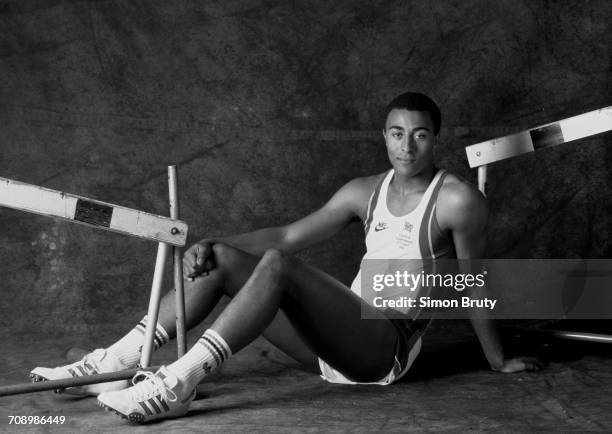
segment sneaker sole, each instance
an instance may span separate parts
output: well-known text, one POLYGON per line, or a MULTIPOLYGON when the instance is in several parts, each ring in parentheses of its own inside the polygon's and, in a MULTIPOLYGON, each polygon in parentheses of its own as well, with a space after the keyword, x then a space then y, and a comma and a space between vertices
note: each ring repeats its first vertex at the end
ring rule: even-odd
POLYGON ((118 411, 111 407, 106 405, 99 401, 98 400, 98 405, 108 412, 113 412, 117 415, 121 417, 122 419, 126 419, 133 423, 139 424, 143 424, 145 422, 143 414, 137 413, 130 413, 130 415, 126 415, 118 411))
POLYGON ((119 416, 123 419, 125 419, 134 424, 144 424, 148 421, 145 421, 145 415, 137 412, 130 413, 128 416, 107 405, 103 403, 98 400, 98 405, 108 412, 113 412, 119 416))
MULTIPOLYGON (((98 405, 108 412, 113 412, 117 415, 121 417, 122 419, 126 419, 130 422, 136 424, 144 424, 150 421, 145 420, 145 415, 141 413, 135 412, 126 415, 109 406, 98 400, 98 405)), ((171 419, 180 417, 184 416, 187 412, 187 410, 184 414, 168 416, 164 416, 160 418, 156 418, 151 420, 152 421, 160 419, 171 419)), ((193 398, 189 397, 188 400, 193 398)), ((196 395, 193 392, 192 395, 196 395)), ((187 402, 187 400, 184 401, 187 402)))

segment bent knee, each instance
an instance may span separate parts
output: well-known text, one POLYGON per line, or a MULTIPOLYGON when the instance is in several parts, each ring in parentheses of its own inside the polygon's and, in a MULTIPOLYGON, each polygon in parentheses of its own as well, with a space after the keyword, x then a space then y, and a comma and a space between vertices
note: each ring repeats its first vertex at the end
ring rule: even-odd
POLYGON ((287 269, 290 260, 290 256, 288 253, 278 249, 272 248, 267 250, 262 257, 260 263, 268 265, 273 267, 277 271, 282 271, 287 269))
POLYGON ((269 249, 259 258, 229 245, 221 243, 216 243, 212 246, 213 258, 216 268, 233 271, 240 270, 249 269, 258 263, 279 272, 285 270, 288 266, 290 259, 290 254, 278 249, 269 249))
POLYGON ((212 247, 213 258, 217 264, 228 264, 236 261, 239 257, 241 252, 237 249, 229 245, 222 243, 214 243, 212 247))

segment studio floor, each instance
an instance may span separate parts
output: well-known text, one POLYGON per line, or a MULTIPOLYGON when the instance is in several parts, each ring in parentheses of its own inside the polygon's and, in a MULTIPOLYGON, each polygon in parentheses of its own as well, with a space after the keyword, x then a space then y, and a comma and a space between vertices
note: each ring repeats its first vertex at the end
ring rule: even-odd
MULTIPOLYGON (((536 373, 502 374, 489 371, 467 325, 461 322, 441 323, 432 326, 422 352, 408 377, 393 386, 341 386, 324 383, 318 376, 302 371, 288 358, 263 341, 258 341, 230 360, 222 369, 199 386, 198 395, 186 417, 143 426, 131 425, 113 413, 103 411, 93 398, 78 398, 46 392, 0 397, 0 432, 173 432, 381 432, 406 431, 612 431, 612 346, 608 344, 593 344, 505 333, 504 338, 508 350, 538 355, 549 364, 543 371, 536 373), (9 425, 10 415, 66 416, 64 425, 9 425)), ((25 331, 7 331, 3 335, 0 377, 0 385, 7 385, 27 381, 29 370, 36 365, 62 365, 67 348, 87 344, 74 336, 53 336, 25 331)), ((168 345, 154 355, 154 364, 172 361, 174 347, 168 345)), ((195 331, 187 336, 192 343, 199 332, 195 331)), ((99 337, 104 342, 111 341, 116 335, 99 337)))

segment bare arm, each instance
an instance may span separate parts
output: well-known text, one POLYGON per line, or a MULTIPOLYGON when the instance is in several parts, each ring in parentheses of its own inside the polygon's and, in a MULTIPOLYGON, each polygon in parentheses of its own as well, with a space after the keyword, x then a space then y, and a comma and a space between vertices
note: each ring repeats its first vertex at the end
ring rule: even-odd
POLYGON ((346 184, 332 196, 330 200, 319 209, 307 216, 292 223, 282 226, 265 228, 251 232, 225 237, 205 239, 193 245, 185 252, 184 261, 184 272, 187 277, 194 277, 206 271, 212 267, 212 263, 206 261, 214 243, 224 243, 257 256, 261 256, 267 250, 272 248, 294 253, 311 246, 332 236, 353 221, 357 220, 365 214, 365 210, 374 180, 373 177, 355 179, 346 184))
POLYGON ((266 228, 247 233, 221 238, 217 240, 258 256, 262 255, 267 249, 274 248, 293 253, 297 252, 331 237, 351 222, 359 219, 360 204, 363 200, 359 179, 350 182, 337 191, 327 203, 319 209, 308 215, 292 223, 282 226, 266 228))
MULTIPOLYGON (((450 230, 453 238, 461 273, 466 274, 476 274, 482 272, 479 259, 483 258, 486 241, 486 227, 488 215, 486 200, 476 189, 462 182, 451 182, 441 195, 439 201, 439 218, 440 226, 450 230)), ((495 322, 488 314, 486 310, 474 307, 470 311, 470 320, 486 357, 493 370, 504 372, 516 372, 524 370, 538 370, 542 365, 537 359, 529 358, 520 358, 506 359, 495 322)), ((485 298, 487 291, 486 286, 481 287, 473 287, 470 295, 475 298, 485 298)))

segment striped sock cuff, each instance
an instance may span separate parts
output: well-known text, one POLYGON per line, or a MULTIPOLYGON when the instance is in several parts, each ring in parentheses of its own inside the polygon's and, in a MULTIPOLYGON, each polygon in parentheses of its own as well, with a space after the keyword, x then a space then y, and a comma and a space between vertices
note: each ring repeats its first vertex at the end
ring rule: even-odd
POLYGON ((220 365, 231 356, 232 352, 228 345, 225 341, 218 333, 211 329, 207 329, 203 335, 198 341, 198 343, 206 348, 212 355, 217 365, 220 365))
POLYGON ((223 349, 223 351, 226 359, 230 357, 231 357, 232 353, 231 349, 227 343, 216 331, 212 329, 207 329, 203 336, 207 336, 223 349))
MULTIPOLYGON (((169 341, 169 336, 165 329, 164 329, 159 322, 157 322, 154 335, 154 345, 156 350, 169 341)), ((140 331, 144 336, 146 331, 147 321, 148 319, 146 314, 136 327, 136 330, 140 331)))

